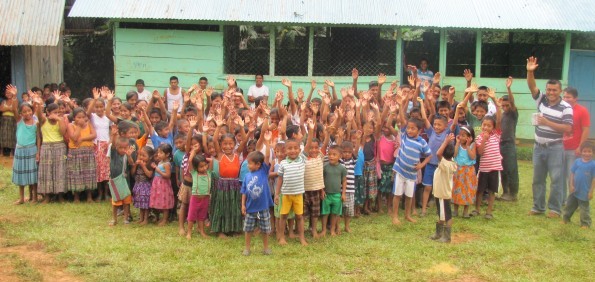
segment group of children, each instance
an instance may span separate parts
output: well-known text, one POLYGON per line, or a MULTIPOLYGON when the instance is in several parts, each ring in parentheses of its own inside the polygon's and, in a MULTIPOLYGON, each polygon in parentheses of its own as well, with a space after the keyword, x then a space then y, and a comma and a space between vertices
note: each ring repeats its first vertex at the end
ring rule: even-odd
MULTIPOLYGON (((105 87, 93 90, 93 96, 78 103, 65 92, 56 91, 48 96, 31 90, 26 94, 30 97, 20 104, 16 101, 17 89, 11 85, 6 89, 7 102, 0 107, 4 118, 11 117, 15 123, 16 149, 14 153, 13 182, 20 187, 20 203, 24 203, 24 187, 29 185, 31 202, 38 199, 37 193, 42 194, 44 204, 56 196, 61 202, 65 193, 72 192, 75 202, 80 201, 82 192, 89 202, 93 201, 93 191, 97 189, 98 199, 111 195, 113 217, 110 225, 117 224, 119 212, 123 212, 125 225, 131 222, 130 205, 140 210, 139 224, 147 224, 153 216, 159 225, 166 225, 173 210, 178 212, 179 233, 190 239, 195 225, 198 233, 206 238, 207 229, 221 237, 244 231, 246 243, 243 255, 249 255, 251 238, 257 230, 263 235, 264 255, 271 254, 267 238, 274 230, 279 244, 287 244, 286 233, 306 245, 304 218, 309 218, 308 228, 314 238, 350 231, 350 218, 382 211, 384 201, 394 224, 400 224, 399 207, 404 194, 404 219, 414 223, 416 187, 421 186, 421 215, 425 217, 431 192, 435 198, 439 219, 432 239, 450 243, 452 220, 463 206, 462 218, 480 215, 482 197, 489 203, 484 218, 493 219, 493 206, 499 183, 499 172, 503 170, 500 143, 503 115, 518 116, 510 88, 512 79, 507 82, 508 95, 497 99, 495 90, 471 84, 472 74, 465 72, 468 84, 463 101, 454 102, 455 90, 452 86, 440 86, 440 73, 431 81, 422 81, 414 70, 407 83, 397 87, 396 81, 383 93, 386 76, 381 75, 364 91, 358 91, 358 71, 353 69, 353 87, 341 89, 339 99, 333 82, 327 80, 315 99, 316 82, 312 81, 308 95, 301 88, 294 93, 291 81, 283 78, 282 83, 288 90, 276 92, 270 107, 267 96, 256 98, 254 107, 249 106, 232 76, 227 79, 228 87, 219 93, 214 92, 205 77, 186 91, 179 87, 177 77, 170 77, 170 85, 163 94, 146 92, 142 79, 137 82, 137 90, 128 93, 124 102, 105 87)), ((515 123, 505 128, 514 136, 516 118, 508 118, 515 123)))

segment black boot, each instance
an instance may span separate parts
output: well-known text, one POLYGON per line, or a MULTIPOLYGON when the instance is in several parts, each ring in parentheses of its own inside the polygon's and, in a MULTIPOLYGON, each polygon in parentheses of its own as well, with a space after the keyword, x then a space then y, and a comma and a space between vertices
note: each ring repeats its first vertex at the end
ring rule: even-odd
POLYGON ((446 227, 445 225, 444 230, 444 231, 441 238, 440 237, 439 242, 446 243, 450 243, 451 241, 451 227, 446 227))
POLYGON ((436 223, 436 230, 434 235, 430 236, 430 239, 435 240, 437 240, 443 237, 444 229, 444 224, 438 223, 436 223))

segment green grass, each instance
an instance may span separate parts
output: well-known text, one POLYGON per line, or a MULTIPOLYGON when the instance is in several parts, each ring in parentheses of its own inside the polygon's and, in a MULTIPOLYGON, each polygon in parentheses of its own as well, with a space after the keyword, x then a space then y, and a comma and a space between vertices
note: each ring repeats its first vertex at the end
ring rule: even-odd
POLYGON ((144 227, 138 225, 107 227, 111 210, 110 203, 88 204, 11 205, 17 196, 16 187, 11 187, 0 190, 0 228, 7 245, 30 243, 40 243, 46 246, 46 251, 54 253, 59 263, 67 266, 67 271, 86 280, 124 281, 251 280, 416 280, 429 281, 459 279, 474 279, 490 281, 569 281, 592 280, 592 268, 595 261, 595 232, 591 230, 580 230, 577 224, 579 213, 574 214, 574 224, 561 225, 559 220, 526 216, 531 207, 532 166, 527 162, 520 162, 521 183, 520 200, 516 203, 496 202, 495 219, 490 222, 480 217, 467 220, 455 218, 452 233, 473 237, 468 241, 455 244, 440 244, 426 238, 433 233, 435 216, 420 218, 417 224, 404 224, 400 227, 393 227, 385 214, 354 219, 352 226, 353 233, 314 241, 309 238, 310 246, 303 248, 295 241, 284 247, 272 243, 273 256, 261 256, 262 245, 259 238, 253 241, 253 254, 249 257, 242 257, 243 236, 223 240, 212 238, 205 240, 196 237, 189 241, 177 235, 177 227, 174 223, 162 229, 153 225, 144 227), (436 265, 442 264, 456 271, 437 271, 436 265))

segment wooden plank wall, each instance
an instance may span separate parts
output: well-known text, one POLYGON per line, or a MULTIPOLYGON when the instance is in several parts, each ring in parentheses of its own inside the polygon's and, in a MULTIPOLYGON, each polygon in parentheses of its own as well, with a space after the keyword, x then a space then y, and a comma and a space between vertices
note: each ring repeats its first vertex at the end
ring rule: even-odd
POLYGON ((28 88, 35 86, 42 87, 47 83, 59 83, 63 81, 63 44, 61 38, 57 46, 24 46, 24 51, 26 86, 28 88))
POLYGON ((116 93, 122 97, 130 90, 134 88, 137 79, 143 79, 148 90, 158 89, 161 93, 169 84, 169 77, 178 76, 181 86, 187 87, 194 83, 198 83, 200 76, 206 76, 212 79, 223 74, 223 32, 214 32, 179 30, 130 29, 116 28, 114 43, 116 93))

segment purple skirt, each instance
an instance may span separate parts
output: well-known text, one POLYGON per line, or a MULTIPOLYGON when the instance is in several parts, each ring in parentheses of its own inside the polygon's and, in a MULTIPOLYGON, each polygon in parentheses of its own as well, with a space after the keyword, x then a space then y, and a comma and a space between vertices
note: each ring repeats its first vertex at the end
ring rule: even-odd
POLYGON ((133 197, 134 207, 140 209, 149 209, 150 199, 151 183, 147 182, 136 182, 134 187, 133 190, 133 197))

